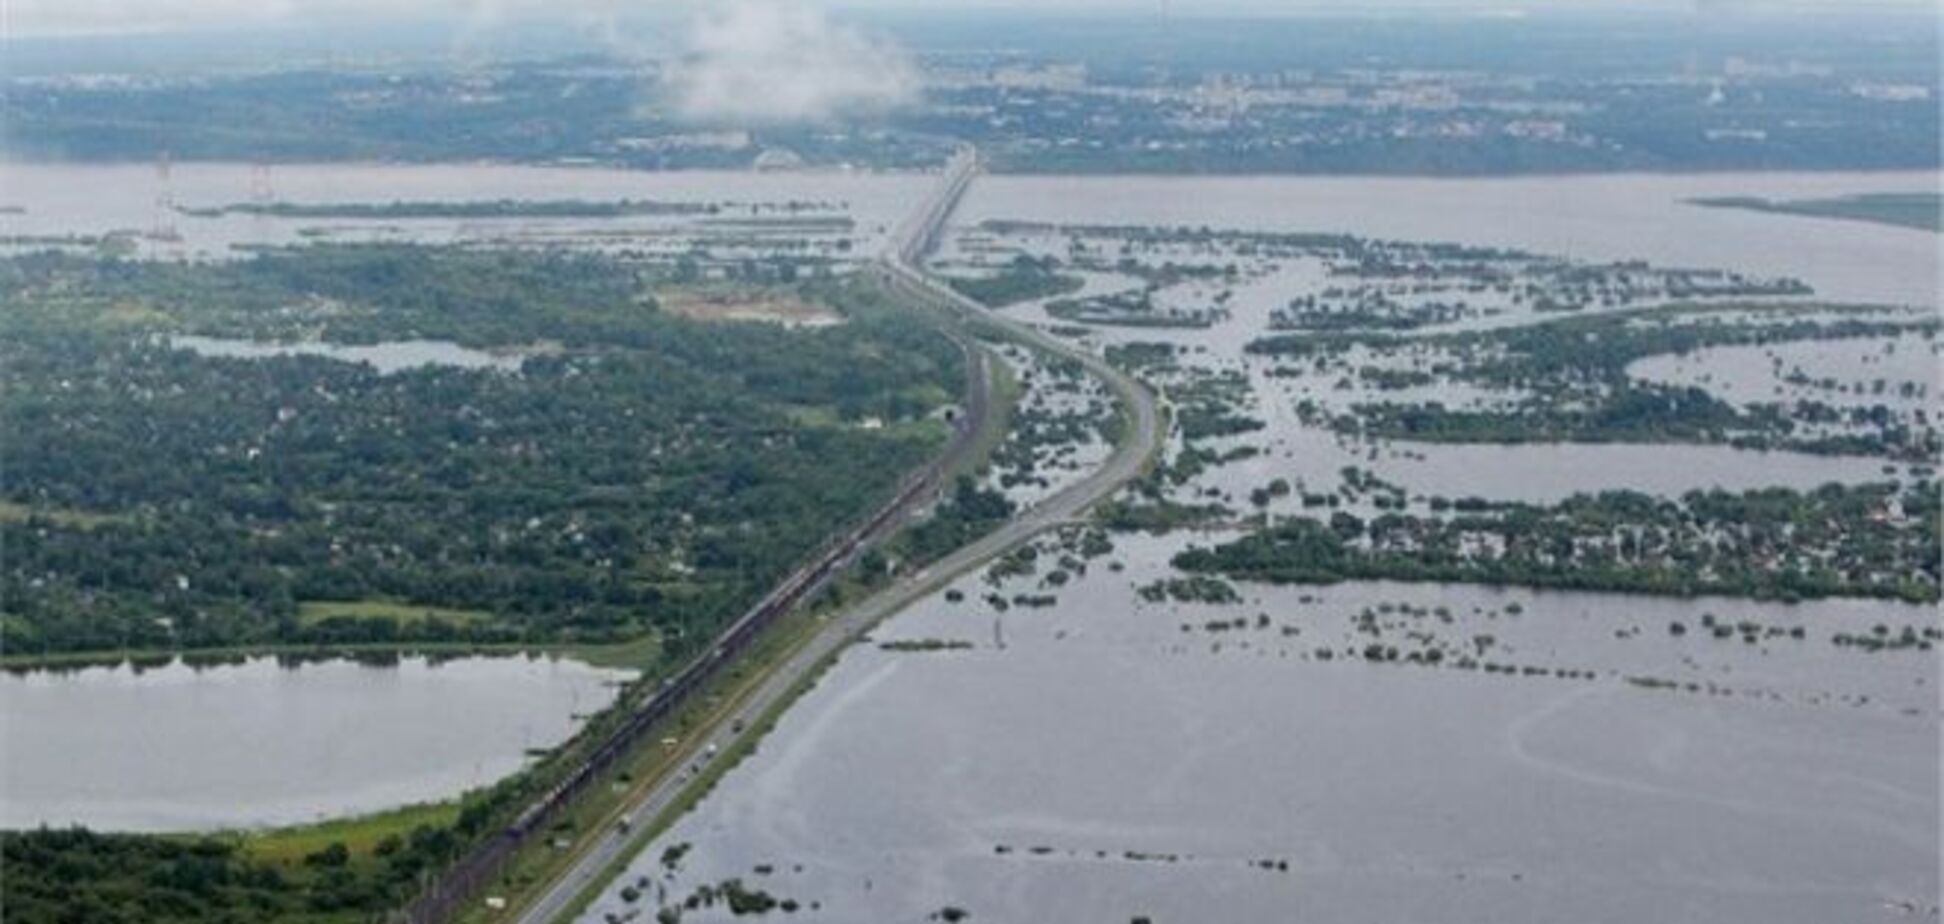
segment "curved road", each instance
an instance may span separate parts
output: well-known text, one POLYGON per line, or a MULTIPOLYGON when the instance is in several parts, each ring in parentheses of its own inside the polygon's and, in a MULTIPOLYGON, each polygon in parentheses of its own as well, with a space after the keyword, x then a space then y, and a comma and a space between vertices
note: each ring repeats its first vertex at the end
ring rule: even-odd
MULTIPOLYGON (((1108 386, 1123 409, 1123 432, 1113 452, 1094 472, 1025 510, 1003 526, 837 614, 788 659, 770 671, 733 712, 747 721, 771 710, 825 662, 880 621, 938 589, 957 576, 1015 548, 1042 532, 1072 521, 1092 505, 1143 473, 1159 448, 1163 431, 1155 399, 1145 387, 1092 353, 1061 342, 1032 327, 995 314, 928 276, 919 264, 977 170, 977 154, 968 148, 952 159, 939 186, 894 236, 886 253, 870 270, 895 292, 930 307, 991 326, 1033 349, 1077 361, 1108 386)), ((524 924, 551 924, 563 916, 586 891, 603 885, 610 866, 639 849, 659 818, 679 799, 695 774, 694 768, 741 735, 759 735, 758 722, 746 721, 747 730, 733 733, 721 722, 690 737, 678 766, 685 767, 651 784, 622 814, 640 823, 629 833, 609 823, 593 831, 598 841, 514 919, 524 924)))

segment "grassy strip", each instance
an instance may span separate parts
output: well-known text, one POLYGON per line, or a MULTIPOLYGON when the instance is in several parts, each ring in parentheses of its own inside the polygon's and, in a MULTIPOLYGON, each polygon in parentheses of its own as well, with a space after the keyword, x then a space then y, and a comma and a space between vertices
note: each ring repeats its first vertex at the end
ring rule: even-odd
POLYGON ((988 420, 986 429, 975 437, 963 462, 946 475, 942 481, 947 484, 958 474, 975 474, 987 465, 993 453, 1009 434, 1013 414, 1022 393, 1022 388, 1011 367, 993 350, 973 341, 970 348, 984 352, 991 386, 988 398, 988 420))
POLYGON ((247 658, 270 656, 345 657, 380 655, 498 656, 549 655, 580 661, 595 667, 648 670, 660 648, 657 636, 646 634, 624 642, 606 643, 541 643, 400 642, 329 644, 280 644, 168 650, 138 649, 0 655, 0 670, 29 670, 53 668, 112 667, 127 663, 158 667, 180 658, 192 664, 217 664, 247 658))
POLYGON ((92 529, 103 524, 115 522, 126 522, 128 517, 118 514, 75 510, 42 508, 6 501, 0 501, 0 522, 25 522, 38 517, 59 525, 83 529, 92 529))
POLYGON ((585 643, 542 646, 535 651, 579 661, 594 667, 630 669, 647 673, 657 663, 661 650, 660 638, 651 632, 628 641, 613 643, 585 643))
POLYGON ((234 833, 244 855, 253 861, 291 866, 300 865, 305 857, 334 843, 343 843, 355 859, 371 856, 378 843, 391 836, 403 838, 418 826, 443 827, 452 824, 461 809, 457 800, 412 805, 373 814, 282 828, 234 833))

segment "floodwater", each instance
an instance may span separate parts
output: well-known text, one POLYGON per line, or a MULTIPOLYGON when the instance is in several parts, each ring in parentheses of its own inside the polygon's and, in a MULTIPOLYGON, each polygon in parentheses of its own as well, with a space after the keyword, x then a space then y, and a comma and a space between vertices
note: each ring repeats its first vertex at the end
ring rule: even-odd
MULTIPOLYGON (((671 172, 484 164, 402 165, 380 164, 276 164, 262 178, 246 163, 194 162, 171 165, 166 179, 150 165, 0 164, 0 204, 24 209, 0 218, 5 235, 34 236, 140 234, 140 253, 158 257, 234 255, 233 247, 292 245, 315 241, 414 241, 437 244, 492 242, 617 247, 685 253, 697 237, 746 238, 761 231, 757 226, 712 224, 714 218, 758 217, 733 208, 721 215, 636 215, 606 218, 320 218, 230 214, 212 218, 173 213, 164 202, 186 209, 208 209, 263 200, 297 204, 581 200, 603 204, 623 199, 738 206, 794 202, 821 207, 813 214, 851 217, 852 254, 873 254, 892 225, 931 182, 921 174, 711 171, 671 172), (180 241, 151 241, 146 234, 172 228, 180 241)), ((778 225, 775 234, 810 237, 801 229, 778 225)))
POLYGON ((268 656, 217 666, 107 667, 0 674, 0 700, 4 700, 4 792, 0 805, 0 827, 80 824, 102 830, 175 831, 287 825, 451 798, 464 790, 492 783, 523 766, 526 749, 551 747, 569 736, 579 716, 607 705, 630 674, 561 659, 518 656, 434 660, 410 656, 382 666, 339 660, 286 665, 268 656))
POLYGON ((168 338, 169 345, 209 357, 262 358, 295 355, 321 356, 346 362, 366 364, 382 375, 426 366, 517 371, 523 363, 523 356, 494 353, 469 348, 447 341, 421 340, 396 341, 369 345, 346 345, 317 342, 272 343, 225 338, 182 335, 168 338))
POLYGON ((1720 268, 1758 276, 1802 278, 1828 299, 1930 306, 1939 303, 1937 233, 1858 222, 1821 220, 1692 205, 1687 200, 1712 196, 1754 195, 1782 199, 1817 198, 1858 192, 1937 191, 1940 174, 1920 171, 1871 173, 1731 173, 1684 175, 1632 174, 1484 179, 1289 177, 981 177, 953 219, 962 226, 995 219, 1081 224, 1205 225, 1220 229, 1337 232, 1408 241, 1450 241, 1607 261, 1641 259, 1671 267, 1720 268))
POLYGON ((1935 406, 1940 344, 1936 339, 1908 333, 1897 337, 1864 338, 1826 342, 1797 342, 1769 345, 1707 348, 1685 356, 1661 355, 1638 361, 1628 371, 1633 377, 1664 383, 1702 387, 1735 404, 1808 400, 1843 406, 1868 406, 1879 404, 1900 409, 1918 409, 1935 406))
MULTIPOLYGON (((1279 476, 1318 492, 1336 489, 1342 467, 1359 467, 1409 489, 1413 497, 1483 497, 1496 500, 1551 504, 1578 493, 1622 488, 1673 498, 1694 490, 1746 490, 1777 486, 1805 490, 1831 483, 1855 484, 1886 480, 1885 460, 1875 457, 1745 449, 1725 445, 1613 443, 1440 444, 1358 439, 1301 423, 1293 409, 1304 398, 1320 400, 1333 407, 1348 407, 1325 377, 1270 378, 1259 365, 1251 370, 1258 397, 1254 410, 1268 425, 1264 432, 1234 437, 1213 445, 1259 445, 1265 454, 1215 469, 1205 482, 1239 498, 1279 476)), ((1283 498, 1272 510, 1293 514, 1298 498, 1283 498)))
MULTIPOLYGON (((1939 174, 1920 170, 1872 173, 1728 173, 1689 175, 1628 174, 1494 179, 1319 177, 986 176, 975 182, 954 220, 963 227, 991 218, 1085 224, 1203 225, 1236 230, 1331 231, 1410 241, 1458 241, 1601 261, 1643 259, 1667 266, 1729 269, 1757 276, 1803 278, 1829 299, 1930 306, 1939 300, 1937 234, 1921 230, 1691 205, 1698 197, 1748 195, 1787 199, 1869 192, 1936 191, 1939 174)), ((317 219, 230 214, 219 218, 169 217, 158 201, 205 209, 260 200, 308 204, 422 201, 643 199, 679 203, 814 203, 855 220, 853 255, 870 255, 932 180, 920 173, 695 171, 673 172, 505 165, 294 164, 273 166, 261 181, 249 163, 195 162, 171 165, 166 179, 151 165, 0 164, 0 204, 25 210, 0 217, 7 235, 143 233, 171 223, 184 240, 176 244, 144 243, 145 252, 163 255, 220 255, 235 245, 283 245, 315 239, 646 243, 673 234, 672 248, 685 251, 698 223, 695 217, 399 219, 317 219)))
POLYGON ((1019 389, 1012 415, 1013 430, 996 455, 1000 459, 1031 458, 1030 466, 989 465, 981 480, 981 487, 1002 492, 1019 507, 1026 508, 1085 478, 1111 454, 1111 445, 1088 427, 1085 442, 1054 442, 1050 445, 1025 447, 1019 445, 1024 428, 1032 426, 1031 418, 1083 422, 1111 407, 1111 399, 1098 381, 1088 376, 1064 381, 1055 376, 1037 354, 1011 344, 996 349, 999 361, 1005 365, 1019 389))
MULTIPOLYGON (((1936 307, 1940 264, 1935 233, 1852 222, 1811 220, 1689 205, 1686 199, 1751 193, 1786 198, 1936 187, 1933 173, 1898 172, 1851 174, 1622 175, 1473 180, 1265 177, 983 177, 971 189, 941 256, 949 264, 1009 259, 1010 247, 1064 257, 1065 235, 1036 231, 996 236, 976 227, 985 220, 1032 221, 1078 226, 1157 225, 1240 231, 1343 232, 1405 242, 1450 241, 1595 262, 1645 259, 1658 268, 1727 269, 1762 278, 1799 277, 1817 290, 1815 298, 1936 307)), ((1621 487, 1672 497, 1691 491, 1881 481, 1887 476, 1882 459, 1741 449, 1725 445, 1599 444, 1456 445, 1350 439, 1296 421, 1295 406, 1307 398, 1338 414, 1360 400, 1458 402, 1476 389, 1442 380, 1422 394, 1361 392, 1340 387, 1342 373, 1271 375, 1288 362, 1245 355, 1248 342, 1272 333, 1272 313, 1296 297, 1336 284, 1313 259, 1281 261, 1165 245, 1140 259, 1240 264, 1239 281, 1190 283, 1161 290, 1156 299, 1206 304, 1219 289, 1231 288, 1225 316, 1203 329, 1093 326, 1084 340, 1095 346, 1164 340, 1186 350, 1183 364, 1247 373, 1255 395, 1242 412, 1266 421, 1266 430, 1215 443, 1215 448, 1256 445, 1264 455, 1220 468, 1203 485, 1237 498, 1279 476, 1319 492, 1334 487, 1344 466, 1357 466, 1410 489, 1413 495, 1550 503, 1578 493, 1621 487)), ((1850 346, 1815 344, 1741 354, 1725 350, 1640 363, 1641 376, 1689 381, 1706 372, 1726 400, 1747 400, 1750 389, 1731 386, 1760 381, 1776 354, 1812 375, 1859 375, 1874 364, 1895 368, 1886 386, 1934 378, 1936 353, 1929 342, 1911 336, 1898 354, 1852 358, 1834 373, 1817 371, 1850 346)), ((1419 334, 1558 320, 1525 308, 1428 328, 1419 334)), ((1064 332, 1073 326, 1047 315, 1044 298, 1003 309, 1017 319, 1064 332)), ((1088 271, 1081 297, 1140 287, 1129 276, 1088 271)), ((1297 498, 1271 504, 1272 512, 1294 512, 1297 498)), ((1934 390, 1914 402, 1934 406, 1934 390)), ((1814 396, 1839 404, 1826 389, 1814 396)))
MULTIPOLYGON (((1936 608, 1862 599, 1783 604, 1371 581, 1305 588, 1241 584, 1242 604, 1148 602, 1135 588, 1171 575, 1174 553, 1234 535, 1178 533, 1162 537, 1115 535, 1116 550, 1063 584, 1041 574, 996 581, 975 573, 888 621, 875 639, 967 641, 965 650, 901 651, 855 645, 702 804, 638 859, 581 920, 652 920, 657 901, 732 877, 838 920, 922 920, 954 906, 978 921, 1583 921, 1868 922, 1936 919, 1939 898, 1939 656, 1928 649, 1865 651, 1835 639, 1936 627, 1936 608), (1441 665, 1373 663, 1359 657, 1374 623, 1384 645, 1452 653, 1441 665), (1053 593, 1055 605, 995 610, 986 597, 1053 593), (685 841, 694 847, 675 873, 659 865, 661 849, 685 841), (646 879, 648 896, 629 903, 620 888, 646 879), (1453 667, 1462 652, 1500 670, 1453 667), (1755 626, 1718 638, 1706 625, 1755 626)), ((1936 186, 1933 174, 1641 176, 1484 180, 986 177, 956 216, 962 233, 984 219, 1332 231, 1406 240, 1457 240, 1595 260, 1631 259, 1806 279, 1823 298, 1937 305, 1935 234, 1698 208, 1681 201, 1703 195, 1807 196, 1936 186)), ((1541 501, 1623 485, 1660 493, 1885 479, 1884 460, 1667 445, 1453 446, 1347 440, 1296 419, 1294 404, 1336 392, 1333 379, 1268 376, 1273 363, 1241 354, 1305 274, 1271 270, 1239 285, 1228 318, 1202 330, 1094 327, 1088 345, 1164 340, 1188 347, 1184 365, 1245 372, 1252 392, 1237 412, 1264 419, 1266 428, 1204 445, 1258 445, 1264 454, 1211 468, 1174 492, 1177 498, 1244 493, 1278 476, 1330 491, 1342 465, 1361 465, 1421 498, 1437 494, 1541 501)), ((1891 359, 1878 341, 1782 351, 1782 371, 1899 385, 1909 362, 1935 365, 1929 344, 1900 342, 1891 359)), ((1725 379, 1766 390, 1777 357, 1757 351, 1642 364, 1635 374, 1714 386, 1725 379)), ((1051 327, 1040 302, 1006 310, 1051 327)), ((1124 287, 1095 273, 1083 295, 1124 287)), ((720 906, 683 920, 729 920, 720 906)))
MULTIPOLYGON (((1265 454, 1216 468, 1202 482, 1238 499, 1280 477, 1318 494, 1333 491, 1341 484, 1341 468, 1358 467, 1388 482, 1405 485, 1414 499, 1481 497, 1496 501, 1551 503, 1604 488, 1633 490, 1664 497, 1677 497, 1695 490, 1742 491, 1774 486, 1806 491, 1830 483, 1859 484, 1889 480, 1900 467, 1874 457, 1752 450, 1710 445, 1593 444, 1532 444, 1526 445, 1438 444, 1340 439, 1317 428, 1298 428, 1265 440, 1247 435, 1209 444, 1217 448, 1233 445, 1259 445, 1265 454)), ((1296 513, 1300 502, 1293 494, 1268 508, 1277 513, 1296 513)))
MULTIPOLYGON (((1051 609, 993 612, 979 600, 992 589, 976 574, 960 581, 961 603, 933 597, 878 631, 878 638, 971 640, 971 651, 915 653, 856 646, 664 843, 696 845, 673 891, 736 876, 845 920, 916 920, 949 904, 987 921, 1098 920, 1502 920, 1804 922, 1902 920, 1904 902, 1929 910, 1937 899, 1937 659, 1926 651, 1862 653, 1832 644, 1834 634, 1932 623, 1928 607, 1840 600, 1787 606, 1723 599, 1684 600, 1440 585, 1352 583, 1323 588, 1245 587, 1242 605, 1144 603, 1131 588, 1164 573, 1173 550, 1220 536, 1116 537, 1121 575, 1097 558, 1051 609), (1385 604, 1448 608, 1451 618, 1384 616, 1386 642, 1410 647, 1413 632, 1464 648, 1489 635, 1488 660, 1549 671, 1543 677, 1359 661, 1341 653, 1364 644, 1353 615, 1385 604), (1700 631, 1701 615, 1779 630, 1753 644, 1700 631), (1697 691, 1643 688, 1629 676, 1696 684, 1697 691), (1212 633, 1204 624, 1234 618, 1248 627, 1212 633)), ((629 905, 611 892, 582 919, 594 923, 629 905)), ((658 874, 657 849, 646 852, 621 882, 658 874)), ((1002 584, 1001 593, 1034 588, 1029 577, 1002 584)))

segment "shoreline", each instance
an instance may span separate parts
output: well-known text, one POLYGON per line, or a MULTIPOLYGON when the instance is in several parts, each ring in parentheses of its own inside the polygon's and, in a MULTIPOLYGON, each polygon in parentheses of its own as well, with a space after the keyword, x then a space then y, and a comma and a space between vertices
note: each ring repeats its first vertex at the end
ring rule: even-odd
POLYGON ((512 643, 412 642, 325 644, 297 643, 225 646, 210 648, 97 650, 0 655, 0 671, 20 674, 128 666, 141 670, 182 663, 192 667, 215 666, 266 657, 291 657, 306 661, 359 660, 421 656, 445 658, 478 657, 544 656, 578 661, 594 668, 632 670, 643 676, 650 672, 649 658, 660 647, 652 634, 634 639, 608 643, 512 643))

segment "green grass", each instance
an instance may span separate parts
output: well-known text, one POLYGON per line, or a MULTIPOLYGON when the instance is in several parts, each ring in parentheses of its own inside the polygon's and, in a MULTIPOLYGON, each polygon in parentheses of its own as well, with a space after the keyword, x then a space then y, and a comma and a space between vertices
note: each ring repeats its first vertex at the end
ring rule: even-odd
POLYGON ((545 646, 541 650, 601 668, 623 668, 645 672, 657 664, 661 651, 660 638, 653 633, 646 633, 625 642, 596 644, 573 644, 545 646))
POLYGON ((1010 364, 1003 360, 997 352, 983 345, 976 345, 975 349, 985 350, 991 385, 988 401, 988 426, 975 437, 975 443, 967 454, 965 463, 954 474, 975 474, 984 469, 992 455, 1010 432, 1014 413, 1024 390, 1010 364))
MULTIPOLYGON (((786 410, 793 423, 801 426, 830 429, 851 429, 864 427, 864 421, 843 419, 834 405, 795 405, 786 410)), ((935 417, 927 416, 888 422, 883 425, 883 432, 896 437, 929 440, 943 440, 949 429, 945 423, 935 417)), ((913 393, 917 400, 937 407, 958 400, 954 396, 931 390, 913 393)))
POLYGON ((91 529, 106 523, 121 521, 127 519, 121 515, 73 510, 42 508, 6 501, 0 501, 0 522, 23 522, 37 515, 59 525, 85 529, 91 529))
POLYGON ((456 822, 460 808, 456 801, 412 805, 371 814, 289 827, 235 833, 244 855, 254 861, 282 865, 300 866, 305 856, 321 850, 333 842, 341 842, 350 850, 354 861, 369 858, 377 844, 389 836, 407 837, 418 826, 443 827, 456 822))
POLYGON ((411 604, 393 601, 372 599, 355 601, 302 601, 298 604, 300 625, 310 626, 332 617, 373 618, 389 619, 402 626, 411 625, 435 618, 457 624, 491 620, 492 614, 483 611, 411 604))
POLYGON ((787 412, 793 423, 807 427, 836 428, 846 425, 839 416, 836 407, 832 405, 799 405, 790 407, 787 412))

